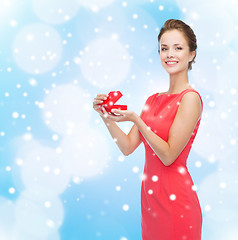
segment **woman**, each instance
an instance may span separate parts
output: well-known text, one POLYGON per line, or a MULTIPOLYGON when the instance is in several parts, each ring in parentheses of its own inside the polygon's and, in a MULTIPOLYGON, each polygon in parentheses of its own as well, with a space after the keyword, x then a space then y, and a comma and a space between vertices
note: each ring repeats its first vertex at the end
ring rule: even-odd
POLYGON ((196 37, 192 29, 182 21, 172 19, 165 22, 158 36, 159 46, 159 53, 162 65, 169 75, 170 83, 169 88, 167 92, 154 94, 148 98, 140 116, 129 110, 123 111, 115 109, 113 112, 119 114, 119 117, 106 112, 100 105, 107 96, 104 94, 98 94, 94 100, 94 109, 99 113, 107 127, 113 139, 116 139, 116 143, 124 155, 130 155, 143 141, 145 148, 145 164, 141 192, 141 218, 142 240, 201 240, 202 215, 200 206, 193 182, 186 165, 188 156, 199 126, 203 106, 201 96, 189 85, 188 74, 188 70, 191 70, 195 59, 197 46, 196 41, 196 37), (134 125, 127 136, 114 122, 132 121, 134 125))

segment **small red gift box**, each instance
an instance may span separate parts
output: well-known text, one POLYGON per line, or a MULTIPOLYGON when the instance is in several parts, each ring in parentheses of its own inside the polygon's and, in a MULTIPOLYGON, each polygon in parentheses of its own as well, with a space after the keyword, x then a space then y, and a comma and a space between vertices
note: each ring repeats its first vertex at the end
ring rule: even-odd
POLYGON ((112 109, 127 110, 127 105, 113 105, 124 95, 119 91, 111 91, 108 95, 107 99, 102 102, 104 103, 100 104, 104 107, 107 112, 111 112, 112 109))

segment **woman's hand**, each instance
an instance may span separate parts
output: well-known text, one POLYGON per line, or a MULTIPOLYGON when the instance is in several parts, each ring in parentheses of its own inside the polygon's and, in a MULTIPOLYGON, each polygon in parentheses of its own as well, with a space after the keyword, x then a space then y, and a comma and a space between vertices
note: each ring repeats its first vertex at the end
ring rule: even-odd
POLYGON ((107 99, 108 95, 104 94, 97 94, 97 95, 94 99, 93 105, 93 109, 99 113, 101 117, 105 118, 107 116, 103 116, 105 115, 102 111, 102 106, 100 105, 104 102, 103 101, 107 99))
POLYGON ((109 121, 107 120, 111 120, 108 117, 110 113, 106 112, 105 108, 104 107, 103 108, 101 104, 107 99, 108 95, 106 94, 97 94, 97 95, 94 99, 93 105, 93 109, 100 114, 100 115, 103 119, 109 121))
POLYGON ((111 112, 113 113, 109 113, 104 109, 106 108, 102 107, 102 112, 103 110, 104 117, 110 120, 117 122, 121 122, 128 121, 135 122, 137 115, 132 111, 128 110, 124 110, 112 109, 111 112), (114 115, 117 114, 119 115, 114 115))
POLYGON ((116 109, 112 109, 112 113, 106 111, 104 107, 101 106, 102 102, 107 99, 108 95, 104 94, 98 94, 94 99, 93 106, 94 110, 98 112, 103 119, 110 120, 115 122, 119 122, 128 121, 135 122, 137 115, 132 111, 128 110, 124 111, 116 109), (119 115, 114 115, 117 114, 119 115))

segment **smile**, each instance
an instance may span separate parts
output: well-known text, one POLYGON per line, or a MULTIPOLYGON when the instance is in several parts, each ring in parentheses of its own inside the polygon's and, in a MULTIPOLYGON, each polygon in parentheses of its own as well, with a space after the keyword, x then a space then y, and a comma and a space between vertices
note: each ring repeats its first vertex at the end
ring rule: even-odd
POLYGON ((174 65, 178 63, 177 61, 166 61, 165 63, 168 65, 174 65))

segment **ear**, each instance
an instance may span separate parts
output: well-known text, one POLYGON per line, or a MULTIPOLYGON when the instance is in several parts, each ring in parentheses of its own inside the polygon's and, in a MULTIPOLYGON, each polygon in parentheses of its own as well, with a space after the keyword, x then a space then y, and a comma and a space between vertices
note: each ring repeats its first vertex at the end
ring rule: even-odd
POLYGON ((194 59, 196 55, 196 51, 191 51, 190 54, 189 58, 189 62, 193 61, 193 59, 194 59))

